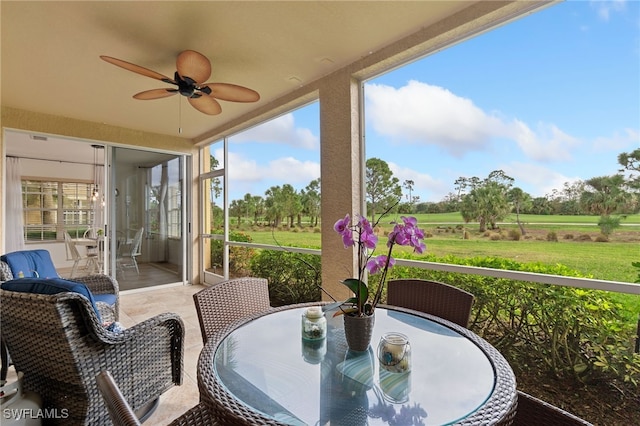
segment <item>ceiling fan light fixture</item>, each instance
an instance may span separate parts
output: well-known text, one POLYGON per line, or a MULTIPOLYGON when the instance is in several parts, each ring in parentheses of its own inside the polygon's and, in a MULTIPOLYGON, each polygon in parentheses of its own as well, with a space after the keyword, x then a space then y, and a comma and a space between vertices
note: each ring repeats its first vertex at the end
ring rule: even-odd
POLYGON ((257 102, 261 96, 255 91, 249 88, 229 83, 216 83, 212 82, 204 83, 209 77, 211 73, 211 63, 205 56, 198 52, 191 50, 184 50, 178 56, 176 62, 175 81, 152 70, 118 59, 103 55, 99 57, 107 62, 133 72, 177 86, 177 89, 172 88, 147 90, 136 94, 132 97, 141 100, 150 100, 164 98, 179 93, 189 99, 189 103, 197 110, 207 115, 217 115, 222 111, 218 100, 234 102, 257 102))

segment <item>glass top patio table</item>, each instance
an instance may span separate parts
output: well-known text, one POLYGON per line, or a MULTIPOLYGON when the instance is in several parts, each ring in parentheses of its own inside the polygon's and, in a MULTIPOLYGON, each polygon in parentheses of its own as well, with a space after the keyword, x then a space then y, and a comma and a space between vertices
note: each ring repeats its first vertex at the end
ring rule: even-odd
POLYGON ((278 308, 266 314, 238 323, 204 349, 204 367, 211 365, 209 389, 217 411, 231 419, 235 418, 249 424, 252 416, 259 424, 327 425, 347 424, 352 425, 423 424, 427 425, 507 423, 515 412, 516 400, 515 377, 506 360, 488 343, 467 329, 437 317, 401 308, 377 307, 374 334, 368 352, 355 352, 348 350, 344 336, 342 316, 333 317, 333 312, 327 312, 327 338, 320 341, 306 341, 301 338, 301 318, 306 308, 299 306, 278 308), (390 373, 380 367, 375 351, 381 336, 387 332, 400 332, 408 337, 411 347, 411 369, 409 373, 390 373))

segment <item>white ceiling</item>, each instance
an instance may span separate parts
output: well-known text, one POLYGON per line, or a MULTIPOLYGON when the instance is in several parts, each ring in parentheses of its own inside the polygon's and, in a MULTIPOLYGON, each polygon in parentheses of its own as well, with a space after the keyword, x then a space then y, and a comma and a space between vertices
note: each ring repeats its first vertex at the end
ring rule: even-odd
MULTIPOLYGON (((325 76, 382 50, 387 46, 458 13, 464 15, 466 9, 481 1, 453 1, 135 1, 1 1, 1 100, 3 106, 148 132, 184 137, 195 141, 256 110, 260 109, 325 76), (211 60, 213 69, 210 81, 232 83, 252 88, 261 94, 260 102, 247 104, 221 101, 222 113, 216 116, 205 115, 192 108, 182 95, 147 101, 133 99, 132 95, 140 91, 171 86, 160 81, 131 72, 102 61, 100 55, 112 56, 153 70, 172 78, 178 53, 186 49, 197 50, 211 60)), ((518 6, 520 10, 538 8, 534 6, 518 6)))

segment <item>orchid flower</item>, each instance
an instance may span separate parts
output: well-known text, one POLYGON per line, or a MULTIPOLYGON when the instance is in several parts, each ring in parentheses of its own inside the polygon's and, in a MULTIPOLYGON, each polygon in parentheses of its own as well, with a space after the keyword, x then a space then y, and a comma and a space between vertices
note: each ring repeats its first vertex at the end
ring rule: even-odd
POLYGON ((345 313, 358 311, 358 315, 371 314, 380 300, 388 270, 395 265, 395 260, 391 255, 394 245, 408 246, 413 247, 415 253, 422 254, 426 249, 426 245, 423 241, 425 236, 424 231, 419 228, 416 217, 401 217, 401 222, 396 222, 388 236, 387 243, 388 251, 387 255, 373 256, 378 242, 378 237, 375 232, 375 227, 363 216, 359 215, 352 223, 350 215, 346 214, 344 218, 338 220, 334 225, 334 229, 341 237, 345 248, 358 246, 358 277, 344 280, 343 283, 356 295, 345 302, 355 305, 353 309, 341 309, 345 313), (367 286, 364 282, 365 270, 372 274, 381 274, 380 283, 372 301, 369 303, 369 294, 367 286))

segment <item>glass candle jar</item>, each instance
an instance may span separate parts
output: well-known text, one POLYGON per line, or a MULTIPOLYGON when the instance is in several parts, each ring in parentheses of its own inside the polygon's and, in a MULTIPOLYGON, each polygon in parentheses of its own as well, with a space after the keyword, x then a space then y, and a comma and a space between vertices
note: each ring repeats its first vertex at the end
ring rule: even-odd
POLYGON ((317 340, 325 338, 327 328, 326 319, 320 306, 313 306, 306 309, 305 313, 302 316, 301 324, 302 336, 303 340, 317 340))
POLYGON ((411 347, 407 337, 403 334, 395 332, 391 332, 383 335, 380 340, 378 347, 378 357, 381 367, 390 372, 395 373, 404 373, 411 370, 411 347))
POLYGON ((318 364, 323 361, 325 355, 327 350, 326 339, 319 339, 313 340, 305 339, 301 339, 302 347, 302 354, 303 358, 307 363, 312 364, 318 364))

